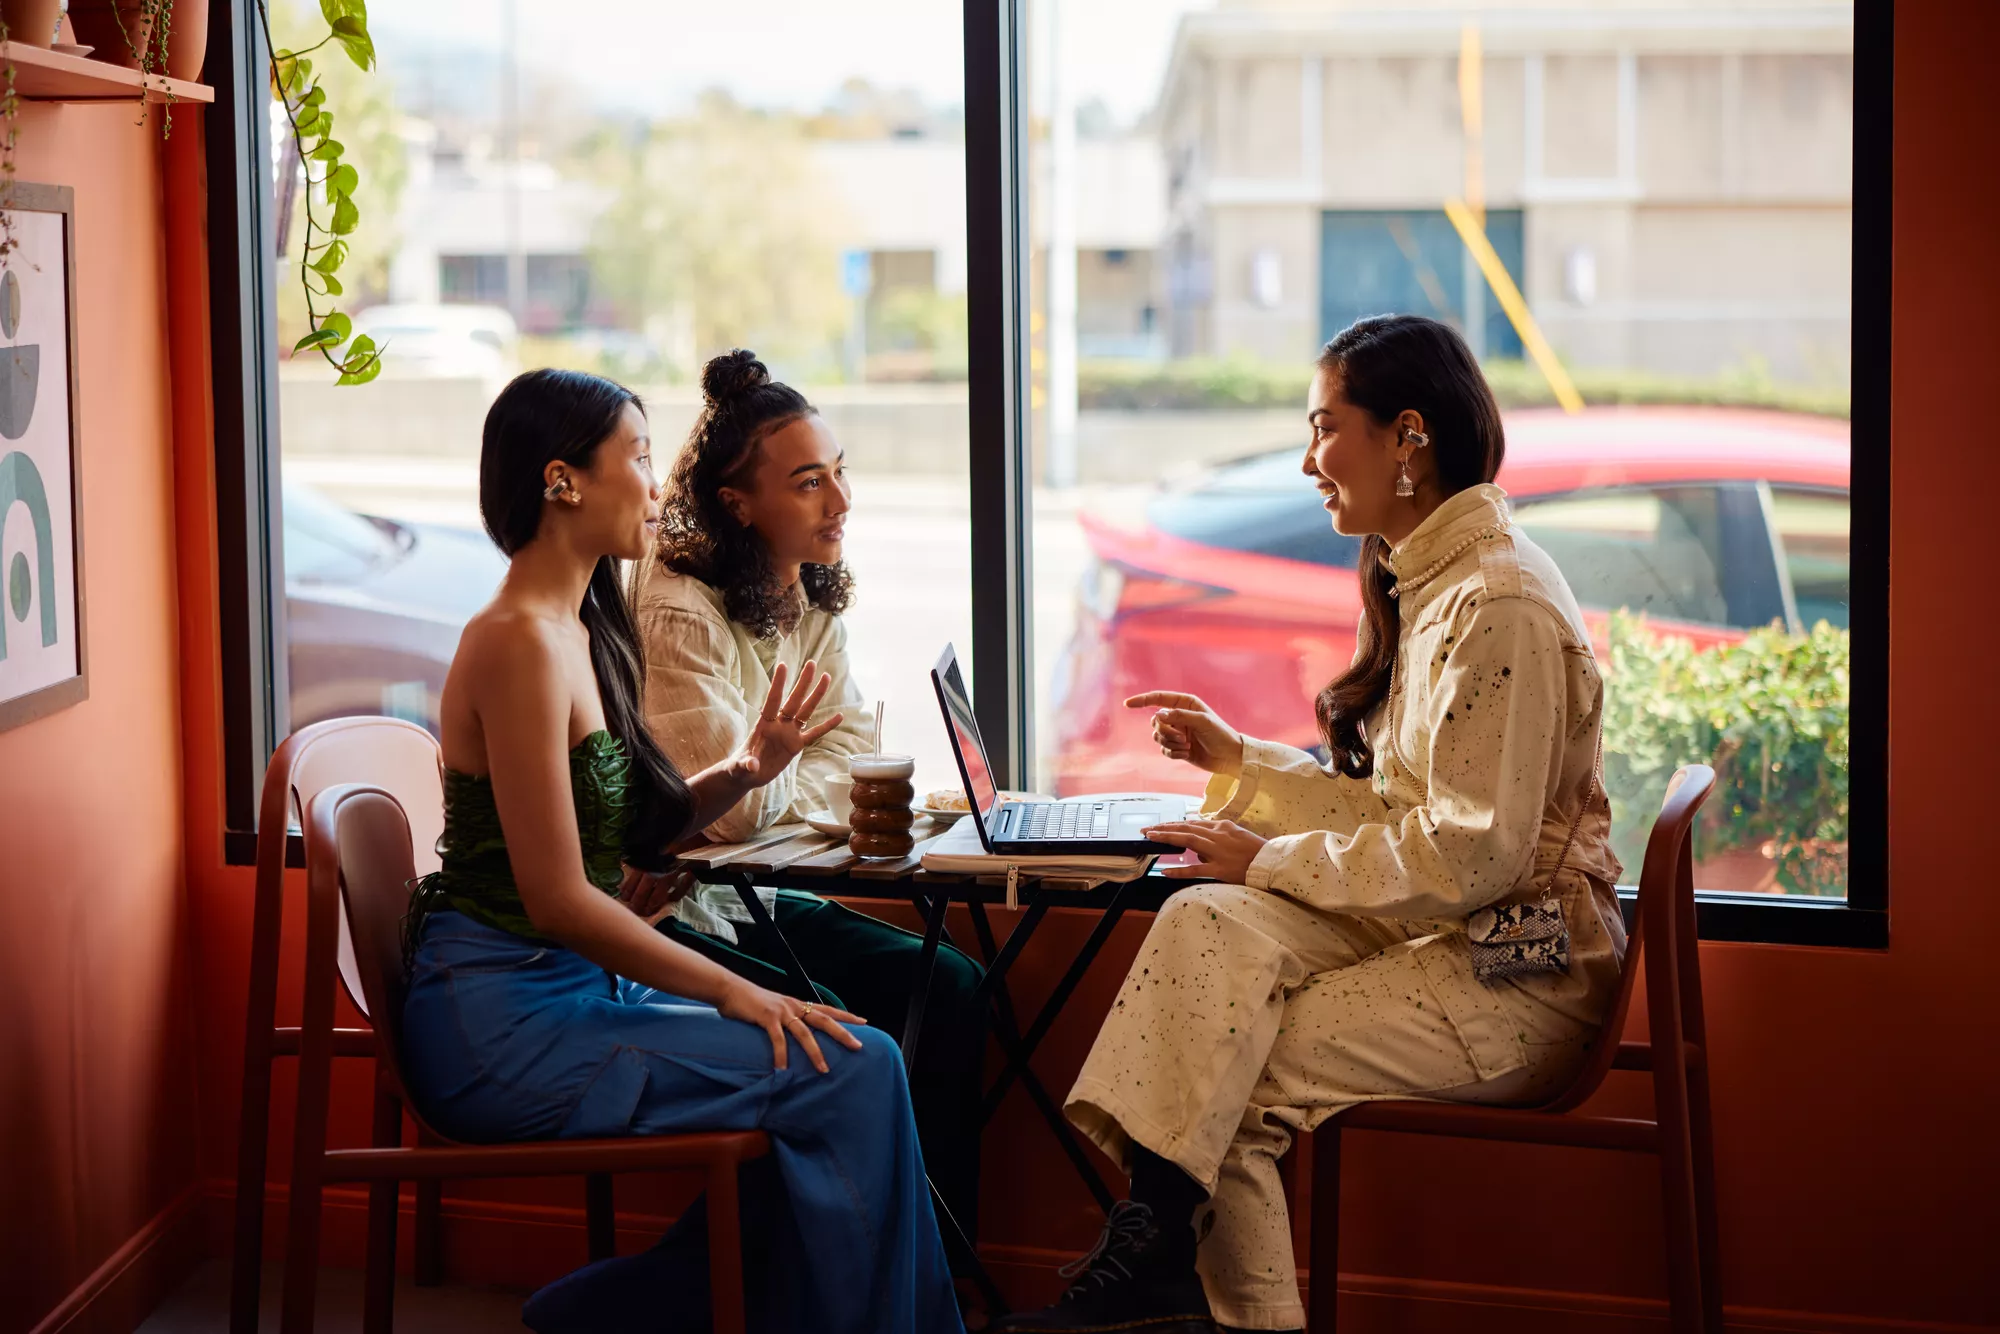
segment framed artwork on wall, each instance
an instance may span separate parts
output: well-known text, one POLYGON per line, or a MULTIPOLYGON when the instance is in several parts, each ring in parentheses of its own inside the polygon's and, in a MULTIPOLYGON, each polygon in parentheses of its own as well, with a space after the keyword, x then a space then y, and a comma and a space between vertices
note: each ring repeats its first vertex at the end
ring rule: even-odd
POLYGON ((17 183, 0 195, 14 247, 0 258, 0 731, 21 725, 88 698, 75 327, 73 191, 68 187, 17 183))

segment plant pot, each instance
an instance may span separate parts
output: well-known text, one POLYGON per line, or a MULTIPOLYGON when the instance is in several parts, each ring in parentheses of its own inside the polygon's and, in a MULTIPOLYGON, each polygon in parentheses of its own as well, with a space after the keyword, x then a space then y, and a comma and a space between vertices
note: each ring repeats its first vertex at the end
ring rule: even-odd
POLYGON ((5 19, 9 40, 20 42, 25 45, 46 48, 53 44, 61 14, 61 0, 0 0, 0 19, 5 19))
POLYGON ((151 17, 143 0, 70 0, 69 18, 78 43, 94 47, 91 58, 130 68, 138 68, 141 63, 136 53, 145 51, 151 38, 151 17))
POLYGON ((165 72, 172 78, 199 82, 203 71, 209 24, 209 0, 175 0, 172 10, 165 72))

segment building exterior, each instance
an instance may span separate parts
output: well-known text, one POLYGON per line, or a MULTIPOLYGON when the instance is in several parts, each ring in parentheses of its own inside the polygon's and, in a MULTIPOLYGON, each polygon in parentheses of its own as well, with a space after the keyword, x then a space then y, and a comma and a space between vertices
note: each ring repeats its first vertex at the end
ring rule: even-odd
POLYGON ((1399 308, 1451 318, 1485 354, 1519 355, 1519 343, 1442 210, 1445 200, 1483 191, 1488 233, 1552 344, 1572 364, 1703 375, 1749 366, 1788 381, 1845 382, 1848 361, 1853 103, 1852 4, 1802 0, 1453 0, 1222 0, 1221 7, 1182 18, 1155 111, 1169 180, 1164 292, 1172 353, 1298 358, 1360 314, 1399 308), (1461 71, 1469 29, 1479 52, 1461 71), (1461 88, 1479 115, 1469 128, 1461 88))

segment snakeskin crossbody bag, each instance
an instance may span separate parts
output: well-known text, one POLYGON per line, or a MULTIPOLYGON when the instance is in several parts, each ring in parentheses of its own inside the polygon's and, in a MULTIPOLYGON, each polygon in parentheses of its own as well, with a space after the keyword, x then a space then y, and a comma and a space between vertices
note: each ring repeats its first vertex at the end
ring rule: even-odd
POLYGON ((1467 934, 1473 971, 1480 982, 1490 986, 1509 978, 1541 972, 1567 972, 1570 959, 1570 938, 1556 882, 1564 870, 1583 816, 1594 800, 1601 782, 1602 740, 1600 729, 1597 752, 1589 780, 1558 861, 1539 900, 1497 906, 1474 913, 1467 921, 1467 934))

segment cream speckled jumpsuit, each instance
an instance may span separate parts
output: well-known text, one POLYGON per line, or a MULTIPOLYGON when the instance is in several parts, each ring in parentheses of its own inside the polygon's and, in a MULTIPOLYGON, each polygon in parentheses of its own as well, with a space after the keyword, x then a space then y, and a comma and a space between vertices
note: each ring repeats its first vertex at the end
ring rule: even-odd
POLYGON ((1559 884, 1571 935, 1570 969, 1483 984, 1472 974, 1465 920, 1482 907, 1540 897, 1592 782, 1604 689, 1575 600, 1553 562, 1510 524, 1504 493, 1490 484, 1453 495, 1391 554, 1400 589, 1401 632, 1394 689, 1368 723, 1377 758, 1370 782, 1329 773, 1301 750, 1248 740, 1241 776, 1213 781, 1205 809, 1268 837, 1242 885, 1198 885, 1172 897, 1156 919, 1066 1103, 1070 1119, 1118 1162, 1134 1140, 1175 1163, 1212 1190, 1216 1218, 1198 1261, 1218 1321, 1253 1330, 1302 1326, 1288 1219, 1276 1162, 1295 1134, 1362 1100, 1412 1097, 1529 1104, 1556 1094, 1575 1074, 1616 988, 1626 941, 1612 885, 1621 870, 1609 847, 1610 807, 1600 789, 1584 811, 1559 884))

